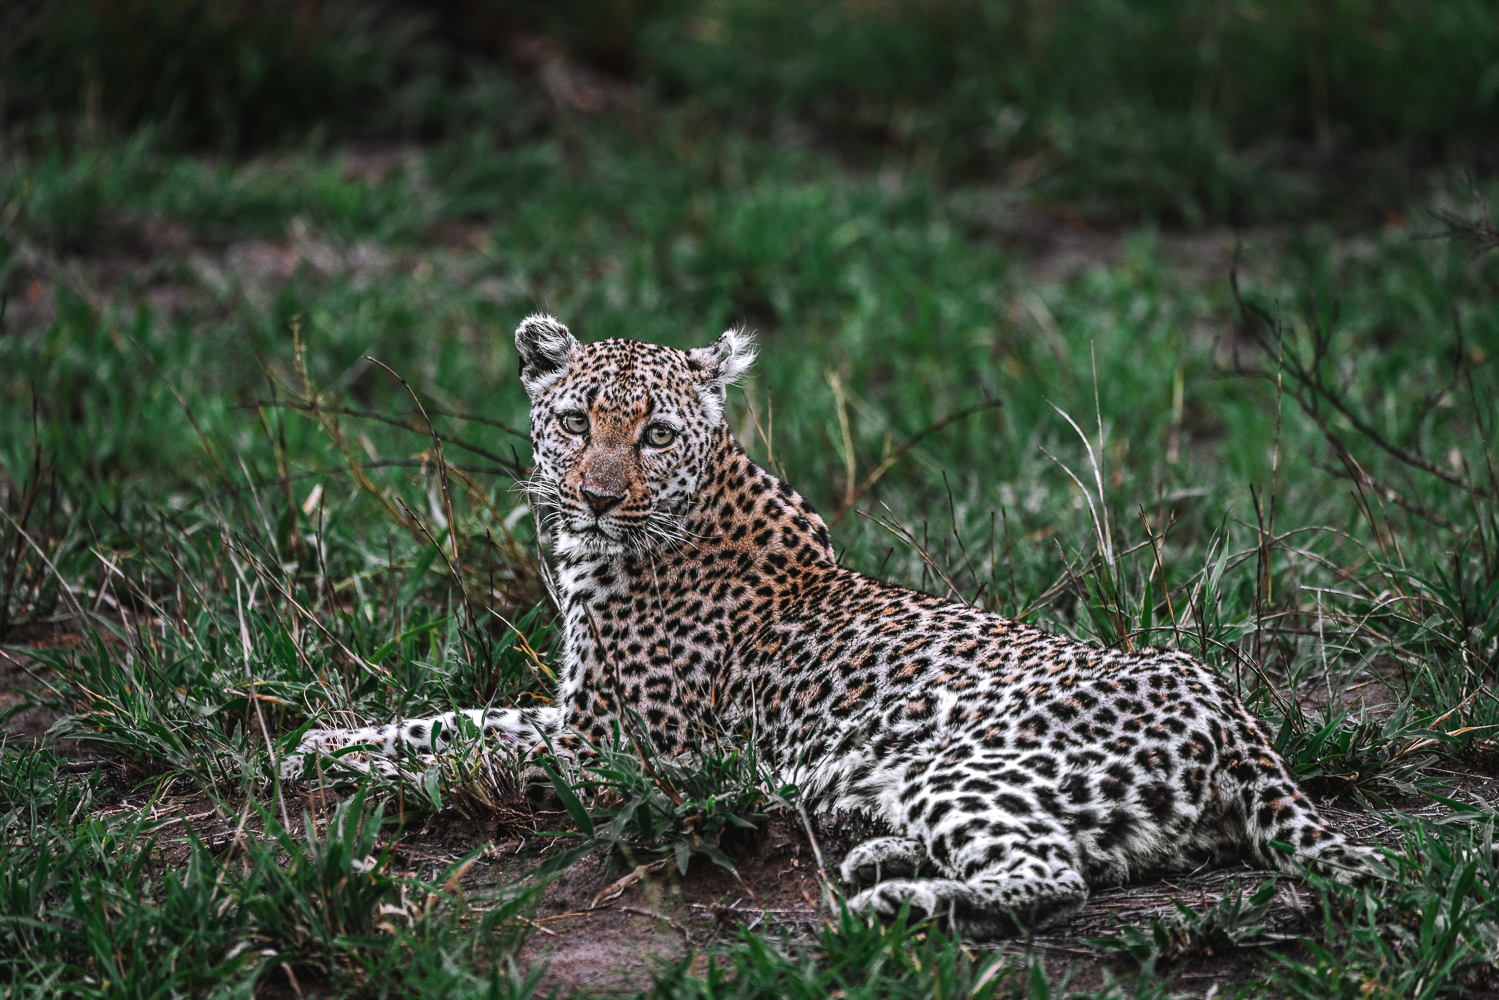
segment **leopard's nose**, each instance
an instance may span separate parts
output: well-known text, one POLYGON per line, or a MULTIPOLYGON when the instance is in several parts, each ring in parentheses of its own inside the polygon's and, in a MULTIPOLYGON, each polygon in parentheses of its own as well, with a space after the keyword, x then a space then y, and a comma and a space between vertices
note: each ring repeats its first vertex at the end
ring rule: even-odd
POLYGON ((585 487, 581 489, 583 498, 596 517, 600 516, 616 506, 625 498, 625 494, 612 492, 595 490, 585 487))

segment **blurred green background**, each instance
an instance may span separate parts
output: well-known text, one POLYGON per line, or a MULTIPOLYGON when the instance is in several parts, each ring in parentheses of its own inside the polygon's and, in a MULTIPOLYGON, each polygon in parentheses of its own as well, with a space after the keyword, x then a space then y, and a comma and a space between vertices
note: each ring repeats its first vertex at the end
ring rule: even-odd
MULTIPOLYGON (((340 0, 19 0, 6 6, 5 122, 37 141, 75 124, 122 133, 145 126, 175 146, 229 153, 318 139, 436 139, 478 122, 522 138, 544 129, 508 83, 563 56, 635 91, 647 103, 680 107, 727 129, 803 141, 859 165, 895 163, 947 183, 1009 178, 1034 186, 1041 197, 1077 204, 1093 218, 1242 222, 1326 209, 1328 200, 1386 208, 1408 191, 1413 171, 1454 157, 1491 164, 1499 117, 1499 14, 1484 0, 882 0, 802 4, 771 0, 561 0, 557 2, 452 0, 406 5, 340 0)), ((570 95, 582 110, 605 98, 584 88, 570 95)))

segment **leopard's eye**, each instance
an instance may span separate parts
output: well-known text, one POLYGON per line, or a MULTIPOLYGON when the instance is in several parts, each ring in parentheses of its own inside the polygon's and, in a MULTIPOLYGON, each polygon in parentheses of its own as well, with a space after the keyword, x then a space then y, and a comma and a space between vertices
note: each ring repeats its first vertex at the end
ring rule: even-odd
POLYGON ((566 412, 559 415, 558 421, 563 430, 570 434, 577 435, 584 435, 588 429, 588 420, 584 414, 576 412, 566 412))
POLYGON ((651 447, 662 448, 671 444, 677 436, 677 431, 668 425, 657 423, 647 428, 644 437, 645 443, 651 447))

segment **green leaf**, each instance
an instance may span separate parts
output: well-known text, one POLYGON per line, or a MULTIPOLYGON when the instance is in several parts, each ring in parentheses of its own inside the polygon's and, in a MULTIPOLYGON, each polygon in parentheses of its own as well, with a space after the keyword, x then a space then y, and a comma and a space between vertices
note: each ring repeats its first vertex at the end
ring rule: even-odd
MULTIPOLYGON (((451 616, 445 616, 404 632, 381 646, 368 658, 368 662, 375 664, 380 664, 386 656, 396 649, 405 641, 433 631, 451 620, 451 616)), ((402 602, 404 603, 407 599, 403 590, 402 602)), ((431 559, 427 557, 427 564, 430 565, 431 559)), ((434 547, 432 554, 437 553, 434 547)))
POLYGON ((646 801, 644 797, 637 795, 627 800, 625 804, 617 808, 612 821, 599 839, 609 842, 618 841, 623 835, 623 831, 639 808, 646 805, 646 801))
POLYGON ((298 745, 305 734, 313 725, 313 719, 309 718, 294 730, 280 737, 276 744, 278 752, 284 752, 298 745))
POLYGON ((553 783, 555 790, 565 809, 581 831, 590 839, 595 838, 595 829, 593 821, 587 810, 576 796, 571 785, 564 781, 552 767, 544 763, 541 766, 553 783))
POLYGON ((1027 994, 1030 1000, 1050 1000, 1051 991, 1043 966, 1039 960, 1032 960, 1028 981, 1027 994))
POLYGON ((446 537, 448 531, 444 530, 436 538, 437 544, 429 547, 417 560, 402 587, 397 599, 397 606, 405 606, 414 598, 421 585, 422 580, 439 554, 438 547, 446 537))
POLYGON ((733 874, 737 874, 737 870, 732 860, 716 846, 707 842, 703 842, 698 845, 698 849, 713 861, 733 874))

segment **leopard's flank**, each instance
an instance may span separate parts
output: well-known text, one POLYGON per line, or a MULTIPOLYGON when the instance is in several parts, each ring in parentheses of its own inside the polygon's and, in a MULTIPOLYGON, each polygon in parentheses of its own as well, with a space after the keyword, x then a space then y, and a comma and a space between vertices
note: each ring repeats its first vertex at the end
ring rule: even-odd
MULTIPOLYGON (((552 317, 537 315, 515 332, 523 382, 529 394, 536 471, 528 487, 548 541, 565 649, 556 709, 468 712, 473 722, 517 746, 548 739, 611 740, 621 719, 641 719, 662 753, 691 752, 701 734, 753 731, 761 754, 823 808, 872 813, 895 834, 856 845, 841 866, 856 910, 888 917, 906 904, 971 936, 994 937, 1059 921, 1083 906, 1091 887, 1238 859, 1290 873, 1304 866, 1339 877, 1360 877, 1367 849, 1345 843, 1298 788, 1258 723, 1214 672, 1184 652, 1103 649, 877 580, 838 565, 824 522, 802 496, 749 458, 723 418, 726 387, 753 361, 750 340, 734 330, 692 352, 618 338, 584 345, 552 317)), ((300 755, 355 743, 437 749, 456 732, 452 715, 386 727, 307 733, 300 755)))

